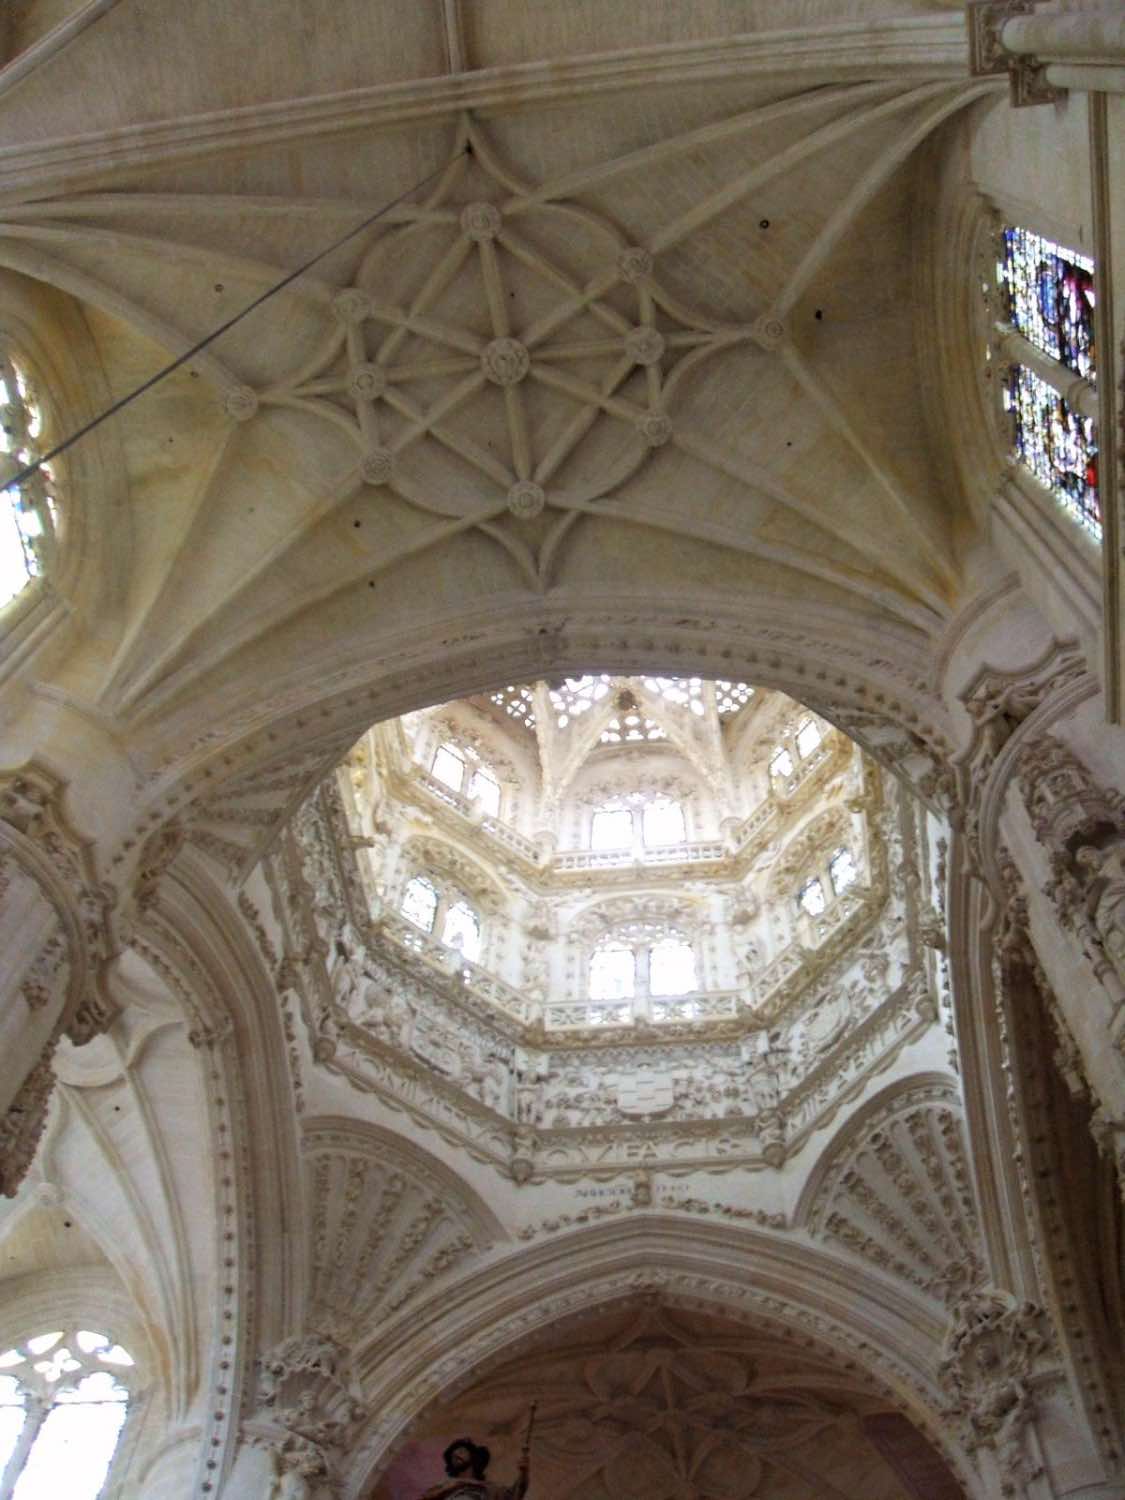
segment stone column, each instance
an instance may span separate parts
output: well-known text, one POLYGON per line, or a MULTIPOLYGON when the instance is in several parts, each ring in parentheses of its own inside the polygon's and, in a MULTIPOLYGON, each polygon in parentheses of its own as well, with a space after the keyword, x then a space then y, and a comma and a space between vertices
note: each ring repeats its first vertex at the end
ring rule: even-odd
POLYGON ((967 7, 970 36, 970 60, 972 76, 1010 75, 1013 105, 1020 106, 1052 102, 1061 91, 1072 90, 1107 93, 1125 93, 1125 17, 1115 3, 1094 9, 1067 12, 1037 7, 1034 0, 969 0, 967 7))

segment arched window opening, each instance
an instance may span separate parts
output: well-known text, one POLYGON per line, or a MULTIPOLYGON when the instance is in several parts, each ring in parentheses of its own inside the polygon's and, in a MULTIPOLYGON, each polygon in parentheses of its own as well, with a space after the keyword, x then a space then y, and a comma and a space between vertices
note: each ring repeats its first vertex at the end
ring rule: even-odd
POLYGON ((402 914, 412 923, 426 932, 432 932, 437 911, 439 896, 436 887, 423 876, 415 876, 406 884, 401 905, 402 914))
POLYGON ((636 956, 632 948, 619 941, 612 940, 597 947, 591 956, 589 986, 590 998, 597 1000, 633 999, 636 988, 636 956))
MULTIPOLYGON (((42 575, 50 558, 56 527, 55 477, 50 467, 45 465, 22 485, 5 489, 0 507, 0 604, 19 594, 31 578, 42 575)), ((42 454, 43 414, 26 372, 4 350, 0 348, 0 475, 6 476, 36 461, 42 454)))
POLYGON ((549 689, 549 699, 555 714, 557 727, 563 729, 572 721, 586 712, 609 694, 611 678, 606 674, 566 678, 562 683, 549 689))
POLYGON ((627 849, 632 846, 633 822, 632 811, 627 807, 611 806, 597 810, 591 819, 591 849, 604 851, 627 849))
POLYGON ((770 758, 769 767, 771 776, 780 779, 788 778, 793 773, 794 765, 792 754, 786 746, 780 746, 775 749, 770 758))
POLYGON ((748 703, 754 692, 753 688, 749 683, 720 679, 716 679, 714 684, 717 711, 720 719, 732 718, 748 703))
POLYGON ((796 899, 798 907, 801 911, 811 916, 818 916, 824 912, 827 904, 823 885, 819 877, 813 877, 802 885, 798 890, 796 899))
POLYGON ((1094 312, 1096 297, 1093 260, 1022 227, 1010 226, 1004 230, 1003 253, 997 273, 1008 322, 1002 347, 1010 362, 1002 399, 1012 425, 1013 448, 1023 463, 1085 529, 1100 540, 1102 529, 1098 488, 1098 452, 1094 312))
POLYGON ((534 699, 532 690, 529 686, 512 684, 491 694, 488 701, 501 708, 506 715, 529 730, 533 730, 535 726, 534 699))
POLYGON ((432 763, 432 772, 435 778, 455 792, 460 792, 464 783, 466 764, 464 757, 450 746, 444 744, 437 746, 432 763))
POLYGON ((499 816, 501 796, 500 784, 492 774, 478 766, 473 772, 469 785, 469 797, 477 801, 486 815, 494 817, 499 816))
POLYGON ((96 1500, 103 1489, 126 1418, 130 1396, 128 1381, 135 1362, 125 1349, 105 1334, 89 1329, 47 1332, 15 1345, 0 1356, 0 1494, 13 1500, 96 1500))
POLYGON ((701 716, 705 711, 702 680, 698 678, 681 679, 677 678, 645 677, 644 684, 647 689, 667 702, 677 706, 686 707, 697 716, 701 716))
POLYGON ((851 850, 845 847, 840 847, 834 852, 829 861, 828 869, 833 891, 837 896, 856 882, 858 873, 851 850))
POLYGON ((662 799, 646 803, 642 812, 642 834, 645 845, 651 847, 677 844, 686 841, 686 829, 683 808, 679 803, 662 799))
POLYGON ((442 932, 442 943, 459 951, 466 960, 474 963, 479 961, 481 950, 481 936, 479 920, 469 905, 463 901, 459 901, 450 906, 445 916, 442 932))
POLYGON ((796 731, 795 742, 799 756, 803 759, 812 754, 821 744, 823 736, 820 726, 817 721, 811 718, 802 720, 796 731))
POLYGON ((649 963, 649 990, 651 995, 661 997, 674 997, 689 994, 697 989, 696 963, 694 950, 691 944, 675 937, 666 937, 653 944, 650 950, 649 963))

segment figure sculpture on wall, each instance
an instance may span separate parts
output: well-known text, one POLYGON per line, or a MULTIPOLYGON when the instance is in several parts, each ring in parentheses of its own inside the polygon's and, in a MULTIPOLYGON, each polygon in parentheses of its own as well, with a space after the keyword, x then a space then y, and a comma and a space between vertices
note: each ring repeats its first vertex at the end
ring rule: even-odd
POLYGON ((476 1444, 471 1438, 458 1438, 445 1449, 443 1458, 448 1478, 425 1493, 421 1500, 522 1500, 528 1490, 530 1441, 535 1409, 533 1405, 529 1419, 516 1480, 510 1485, 494 1484, 485 1478, 491 1455, 488 1447, 476 1444))

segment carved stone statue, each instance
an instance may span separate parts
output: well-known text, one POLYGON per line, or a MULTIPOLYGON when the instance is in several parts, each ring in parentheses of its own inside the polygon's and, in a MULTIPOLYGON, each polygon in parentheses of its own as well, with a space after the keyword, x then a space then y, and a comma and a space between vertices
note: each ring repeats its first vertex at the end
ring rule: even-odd
POLYGON ((494 1484, 485 1478, 491 1455, 488 1447, 476 1444, 471 1438, 459 1438, 444 1450, 443 1458, 448 1479, 424 1492, 423 1500, 521 1500, 528 1488, 529 1474, 528 1452, 525 1446, 516 1480, 512 1485, 494 1484))

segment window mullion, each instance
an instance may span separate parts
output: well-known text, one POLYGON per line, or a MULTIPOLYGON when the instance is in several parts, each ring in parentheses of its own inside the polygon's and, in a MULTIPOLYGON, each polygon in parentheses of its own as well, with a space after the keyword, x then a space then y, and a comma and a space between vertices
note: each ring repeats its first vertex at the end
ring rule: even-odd
POLYGON ((998 321, 996 325, 1001 356, 1010 362, 1021 364, 1030 369, 1062 396, 1071 409, 1094 421, 1099 418, 1099 399, 1096 385, 1085 377, 1078 374, 1063 362, 1042 351, 1011 324, 998 321))
POLYGON ((25 1420, 18 1440, 0 1481, 0 1500, 10 1500, 36 1440, 51 1409, 51 1403, 29 1392, 26 1408, 25 1420))
POLYGON ((633 1010, 635 1019, 651 1019, 650 960, 650 948, 647 943, 637 947, 635 951, 635 976, 633 1010))

